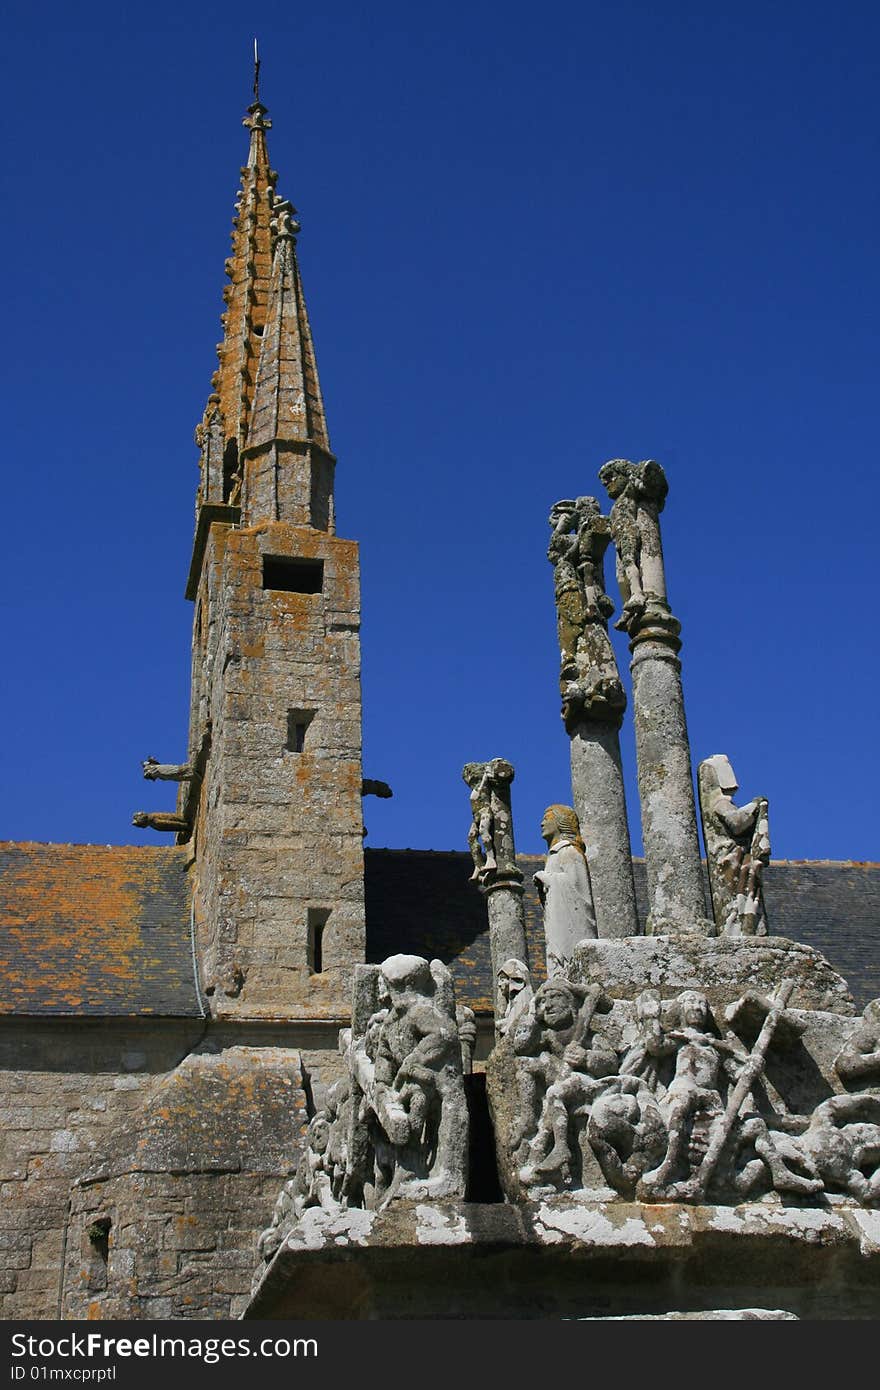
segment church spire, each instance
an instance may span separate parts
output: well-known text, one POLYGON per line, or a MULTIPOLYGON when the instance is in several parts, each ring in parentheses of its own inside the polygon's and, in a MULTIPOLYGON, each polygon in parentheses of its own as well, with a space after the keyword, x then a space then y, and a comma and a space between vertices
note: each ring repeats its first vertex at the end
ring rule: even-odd
POLYGON ((240 454, 246 440, 268 303, 271 266, 271 223, 277 176, 269 164, 265 132, 271 127, 266 108, 259 100, 259 61, 255 50, 254 99, 243 122, 250 133, 248 161, 241 171, 241 188, 233 221, 232 254, 224 265, 230 282, 224 291, 226 309, 221 318, 225 335, 218 347, 219 367, 212 380, 213 389, 197 438, 202 450, 201 501, 237 504, 240 487, 240 454))
POLYGON ((275 201, 272 225, 274 248, 267 315, 245 450, 243 516, 245 523, 268 519, 285 519, 320 529, 333 529, 331 496, 333 464, 312 339, 296 254, 296 238, 299 228, 291 202, 275 201))

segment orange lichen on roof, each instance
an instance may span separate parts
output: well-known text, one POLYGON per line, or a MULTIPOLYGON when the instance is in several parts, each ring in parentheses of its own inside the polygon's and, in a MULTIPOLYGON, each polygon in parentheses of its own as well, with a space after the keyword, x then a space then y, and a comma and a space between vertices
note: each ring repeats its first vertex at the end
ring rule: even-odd
POLYGON ((195 989, 189 931, 189 895, 186 848, 39 844, 0 842, 0 1014, 84 1014, 197 1016, 201 1012, 195 989))

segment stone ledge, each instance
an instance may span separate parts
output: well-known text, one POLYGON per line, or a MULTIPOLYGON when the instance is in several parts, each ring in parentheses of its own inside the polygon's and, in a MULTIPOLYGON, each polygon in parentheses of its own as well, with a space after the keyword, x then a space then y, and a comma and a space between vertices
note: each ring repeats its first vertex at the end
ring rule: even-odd
POLYGON ((834 970, 823 955, 811 947, 779 936, 731 938, 698 936, 639 937, 582 941, 576 948, 572 978, 589 983, 600 983, 614 999, 632 1000, 645 988, 657 988, 665 998, 685 989, 703 989, 713 1007, 727 1005, 750 989, 769 993, 786 977, 795 981, 790 1007, 797 1009, 822 1010, 853 1018, 856 1010, 845 980, 834 970))
POLYGON ((732 1207, 692 1207, 584 1200, 562 1197, 523 1205, 454 1203, 392 1207, 383 1212, 311 1210, 288 1236, 257 1281, 243 1318, 556 1317, 640 1316, 767 1307, 803 1317, 880 1317, 880 1213, 842 1202, 822 1207, 783 1206, 778 1200, 732 1207))

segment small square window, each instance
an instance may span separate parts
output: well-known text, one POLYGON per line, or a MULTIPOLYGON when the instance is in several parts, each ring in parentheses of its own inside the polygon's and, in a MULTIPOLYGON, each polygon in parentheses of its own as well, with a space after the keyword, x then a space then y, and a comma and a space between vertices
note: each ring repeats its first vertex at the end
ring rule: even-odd
POLYGON ((305 559, 264 555, 262 586, 264 590, 269 590, 309 594, 322 593, 324 561, 320 559, 305 559))

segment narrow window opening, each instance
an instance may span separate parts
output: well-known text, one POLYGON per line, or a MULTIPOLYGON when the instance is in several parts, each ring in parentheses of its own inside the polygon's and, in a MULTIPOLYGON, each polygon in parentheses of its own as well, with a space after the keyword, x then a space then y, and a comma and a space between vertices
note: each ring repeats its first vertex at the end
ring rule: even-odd
POLYGON ((86 1289, 91 1293, 106 1292, 108 1284, 109 1241, 111 1226, 110 1217, 98 1217, 85 1227, 82 1247, 83 1261, 83 1275, 86 1289))
POLYGON ((308 913, 308 967, 311 974, 319 974, 323 972, 324 956, 325 930, 330 914, 330 909, 319 909, 309 908, 308 913))
POLYGON ((110 1218, 102 1217, 93 1221, 87 1229, 87 1234, 90 1245, 102 1262, 106 1265, 109 1257, 109 1237, 112 1224, 110 1218))
POLYGON ((262 587, 267 590, 312 594, 322 593, 324 561, 320 559, 305 559, 264 555, 262 587))
POLYGON ((316 710, 294 709, 288 709, 286 750, 295 753, 302 753, 305 749, 307 731, 316 714, 316 710))

